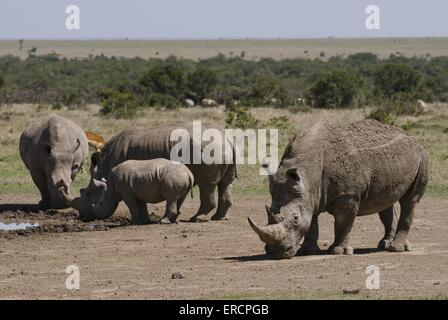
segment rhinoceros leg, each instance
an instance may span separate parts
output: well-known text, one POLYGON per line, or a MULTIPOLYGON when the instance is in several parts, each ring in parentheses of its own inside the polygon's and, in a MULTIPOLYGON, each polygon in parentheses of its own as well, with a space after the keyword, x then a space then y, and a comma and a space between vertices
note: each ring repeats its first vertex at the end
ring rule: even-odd
POLYGON ((392 206, 380 212, 379 211, 379 216, 382 223, 384 225, 385 231, 384 237, 381 239, 378 245, 378 248, 384 250, 389 248, 391 244, 394 239, 396 233, 396 229, 398 220, 395 210, 393 206, 392 206))
POLYGON ((353 249, 350 245, 350 238, 349 236, 354 223, 355 218, 357 214, 359 206, 358 202, 354 199, 349 197, 344 197, 337 200, 333 207, 331 214, 333 215, 335 220, 334 224, 335 238, 334 242, 328 250, 330 254, 353 254, 353 249))
POLYGON ((164 217, 162 218, 160 222, 161 224, 165 224, 176 223, 177 219, 177 200, 172 201, 168 200, 166 202, 166 208, 164 217))
POLYGON ((318 216, 316 215, 315 217, 314 215, 309 229, 306 235, 303 243, 300 249, 298 250, 297 255, 309 255, 316 254, 320 252, 320 249, 318 245, 319 230, 318 223, 318 216))
POLYGON ((123 194, 122 198, 129 210, 131 215, 131 224, 135 224, 140 225, 145 224, 149 224, 150 222, 148 214, 147 207, 146 203, 138 200, 133 194, 123 194))
POLYGON ((228 167, 224 175, 218 184, 218 206, 216 212, 212 217, 211 220, 225 220, 228 209, 232 206, 232 199, 231 192, 232 184, 235 178, 236 170, 234 164, 233 166, 228 167))
POLYGON ((411 249, 410 243, 407 239, 408 234, 413 220, 415 203, 413 203, 405 200, 400 202, 401 209, 400 216, 398 222, 397 229, 394 240, 389 244, 391 245, 386 249, 390 251, 397 252, 410 251, 411 249))
POLYGON ((47 178, 45 173, 40 170, 32 169, 34 170, 30 170, 31 176, 33 181, 37 187, 41 195, 41 200, 39 203, 39 207, 42 209, 49 209, 51 206, 51 197, 47 184, 47 178))
POLYGON ((208 220, 206 216, 209 212, 216 208, 215 191, 217 185, 208 183, 199 185, 200 199, 200 207, 198 211, 190 220, 190 222, 204 222, 208 220))

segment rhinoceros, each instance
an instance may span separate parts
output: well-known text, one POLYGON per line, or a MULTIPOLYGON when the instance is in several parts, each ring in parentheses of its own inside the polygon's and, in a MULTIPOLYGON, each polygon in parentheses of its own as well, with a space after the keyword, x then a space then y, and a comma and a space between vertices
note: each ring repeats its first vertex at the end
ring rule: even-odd
POLYGON ((270 208, 267 205, 268 226, 259 226, 249 217, 249 222, 252 228, 266 244, 265 249, 268 255, 278 258, 290 258, 298 253, 307 254, 318 251, 318 215, 326 211, 334 217, 335 241, 329 248, 330 254, 352 254, 353 250, 348 239, 356 216, 361 216, 378 213, 386 233, 377 246, 381 249, 398 252, 411 249, 407 237, 414 215, 414 208, 423 195, 428 182, 428 161, 425 149, 412 138, 397 128, 370 119, 361 121, 345 126, 322 122, 316 124, 302 134, 298 134, 291 140, 286 149, 276 172, 269 177, 269 188, 272 202, 270 208), (400 202, 401 210, 399 220, 394 213, 394 202, 400 202), (306 236, 299 251, 301 238, 306 236))
POLYGON ((19 148, 21 157, 41 195, 41 200, 39 204, 42 209, 52 208, 56 209, 68 207, 61 194, 61 189, 68 193, 72 182, 88 156, 88 140, 82 129, 78 125, 71 121, 55 114, 50 114, 29 124, 24 130, 20 138, 19 148))
POLYGON ((71 199, 64 191, 63 194, 68 204, 79 211, 79 216, 82 221, 86 222, 98 219, 106 219, 113 215, 120 201, 124 201, 131 212, 131 224, 145 224, 150 223, 146 203, 158 203, 166 200, 166 207, 165 214, 160 223, 165 224, 176 223, 180 213, 180 209, 186 197, 194 185, 194 179, 190 170, 181 163, 159 158, 152 160, 130 160, 123 162, 112 169, 106 180, 93 180, 94 184, 102 191, 98 203, 93 205, 82 201, 82 197, 71 199))
MULTIPOLYGON (((89 205, 97 203, 101 192, 92 179, 100 180, 106 178, 114 167, 127 160, 146 160, 158 158, 171 159, 171 149, 176 145, 178 141, 171 141, 170 136, 174 129, 184 129, 190 133, 191 152, 193 152, 193 146, 194 142, 191 123, 174 123, 154 128, 136 127, 126 129, 103 144, 97 139, 91 143, 102 151, 92 154, 90 172, 92 178, 88 187, 80 190, 81 200, 89 205)), ((200 208, 190 221, 206 221, 209 212, 216 208, 215 189, 218 188, 218 204, 216 212, 211 219, 216 220, 226 220, 226 214, 231 205, 231 186, 236 174, 234 148, 232 144, 230 148, 223 148, 222 154, 224 158, 233 160, 220 164, 207 164, 203 162, 196 164, 186 164, 193 174, 195 185, 198 185, 200 194, 200 208)), ((210 128, 217 129, 214 125, 203 123, 201 127, 203 131, 210 128)), ((202 141, 199 148, 206 146, 208 142, 202 141)), ((222 129, 219 129, 223 136, 222 129)))

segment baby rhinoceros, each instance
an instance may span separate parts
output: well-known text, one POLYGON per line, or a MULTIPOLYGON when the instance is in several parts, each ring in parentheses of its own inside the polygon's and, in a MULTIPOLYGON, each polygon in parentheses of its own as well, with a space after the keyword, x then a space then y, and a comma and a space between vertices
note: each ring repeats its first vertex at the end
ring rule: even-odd
MULTIPOLYGON (((102 191, 98 203, 90 206, 82 203, 81 197, 72 200, 65 194, 66 200, 71 206, 79 211, 79 216, 81 220, 86 222, 98 219, 105 219, 113 215, 120 201, 123 200, 128 207, 131 215, 131 220, 132 224, 146 224, 150 222, 147 209, 147 203, 159 203, 166 200, 166 209, 165 214, 159 223, 165 224, 176 223, 179 215, 181 206, 194 184, 194 179, 192 174, 188 168, 181 163, 159 158, 151 160, 129 160, 122 163, 113 168, 107 179, 102 181, 94 180, 90 183, 103 190, 102 191)), ((80 191, 82 196, 83 190, 80 191)))

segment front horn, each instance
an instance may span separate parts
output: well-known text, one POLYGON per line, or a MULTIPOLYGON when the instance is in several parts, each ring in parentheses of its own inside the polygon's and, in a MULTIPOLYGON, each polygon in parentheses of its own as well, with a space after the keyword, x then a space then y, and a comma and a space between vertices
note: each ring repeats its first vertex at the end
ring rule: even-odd
POLYGON ((77 210, 79 210, 79 209, 76 205, 75 207, 75 202, 73 200, 66 192, 64 188, 60 188, 59 190, 61 193, 62 197, 68 206, 69 206, 77 210))
POLYGON ((278 244, 286 238, 286 231, 282 223, 274 224, 262 227, 258 226, 252 219, 251 217, 248 217, 248 221, 250 225, 255 232, 259 236, 260 240, 268 244, 274 244, 272 245, 278 244))

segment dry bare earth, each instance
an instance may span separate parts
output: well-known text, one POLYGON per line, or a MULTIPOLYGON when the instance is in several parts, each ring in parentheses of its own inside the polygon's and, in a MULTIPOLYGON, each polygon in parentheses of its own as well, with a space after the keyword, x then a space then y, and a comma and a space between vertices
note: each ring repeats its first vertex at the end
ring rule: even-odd
MULTIPOLYGON (((184 222, 174 225, 124 226, 103 231, 81 232, 46 232, 0 235, 0 298, 79 299, 96 298, 178 299, 191 298, 416 298, 437 298, 446 299, 448 295, 448 226, 446 222, 447 199, 426 197, 418 207, 415 221, 410 236, 415 251, 407 253, 376 252, 375 248, 384 231, 377 215, 357 218, 353 233, 353 243, 356 250, 354 256, 332 256, 324 254, 278 261, 268 260, 264 254, 263 246, 246 222, 246 218, 250 213, 258 221, 265 221, 263 204, 268 201, 268 196, 253 196, 245 199, 238 195, 228 221, 196 224, 184 222), (71 264, 79 265, 81 276, 81 290, 66 290, 65 283, 67 276, 64 269, 71 264), (379 290, 366 290, 366 267, 370 265, 377 265, 380 269, 381 286, 379 290), (343 289, 360 290, 359 294, 343 294, 343 289), (172 274, 178 272, 183 275, 183 279, 172 279, 172 274)), ((21 209, 10 205, 14 203, 31 203, 39 199, 29 196, 10 195, 1 197, 2 208, 0 218, 6 221, 19 215, 22 219, 40 223, 62 224, 73 227, 83 225, 82 229, 87 231, 86 225, 75 221, 76 214, 70 210, 54 214, 40 214, 8 212, 8 208, 21 209)), ((321 230, 320 247, 325 250, 333 239, 331 215, 323 214, 320 220, 321 230)), ((198 203, 196 198, 187 200, 182 218, 186 219, 193 215, 198 203)), ((119 216, 125 216, 128 212, 121 206, 119 216)), ((154 213, 161 213, 163 208, 158 205, 154 213)))
POLYGON ((56 53, 67 58, 79 58, 103 54, 107 56, 153 58, 165 58, 172 55, 179 57, 193 59, 203 59, 222 54, 229 56, 240 55, 244 51, 246 59, 256 59, 264 57, 276 59, 295 58, 321 58, 326 59, 332 56, 345 56, 360 52, 372 52, 383 58, 393 54, 401 54, 405 56, 444 56, 448 56, 448 38, 409 38, 355 39, 319 39, 297 40, 152 40, 126 40, 56 41, 41 41, 25 40, 22 50, 19 50, 19 41, 0 41, 0 55, 10 54, 26 58, 30 49, 36 46, 38 54, 56 53), (321 57, 323 51, 325 56, 321 57))

